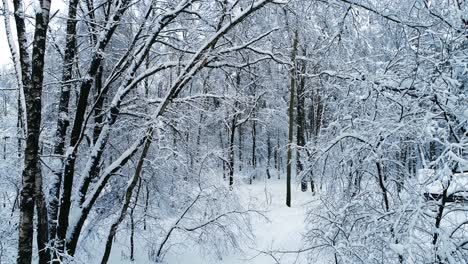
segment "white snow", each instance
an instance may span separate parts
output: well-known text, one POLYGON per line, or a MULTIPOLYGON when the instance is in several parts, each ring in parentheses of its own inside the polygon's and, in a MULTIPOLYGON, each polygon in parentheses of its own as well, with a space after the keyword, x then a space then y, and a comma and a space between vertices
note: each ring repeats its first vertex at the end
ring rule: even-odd
MULTIPOLYGON (((259 216, 252 220, 252 226, 255 237, 254 243, 245 243, 240 245, 243 251, 219 258, 204 254, 195 244, 191 247, 174 245, 164 258, 163 263, 178 264, 265 264, 277 263, 268 253, 274 251, 296 251, 303 248, 302 237, 305 231, 305 218, 308 205, 317 198, 310 192, 301 192, 298 186, 293 186, 292 199, 292 207, 288 208, 285 204, 285 194, 286 190, 285 179, 277 180, 271 179, 266 181, 256 182, 251 185, 240 183, 236 187, 244 206, 253 205, 259 210, 265 211, 268 220, 259 216)), ((274 255, 279 263, 294 263, 298 264, 306 263, 306 253, 299 254, 293 253, 280 254, 276 252, 274 255)), ((114 243, 110 263, 133 263, 122 258, 122 251, 129 251, 125 248, 120 248, 114 243)), ((147 260, 147 250, 137 245, 135 263, 152 263, 147 260)))

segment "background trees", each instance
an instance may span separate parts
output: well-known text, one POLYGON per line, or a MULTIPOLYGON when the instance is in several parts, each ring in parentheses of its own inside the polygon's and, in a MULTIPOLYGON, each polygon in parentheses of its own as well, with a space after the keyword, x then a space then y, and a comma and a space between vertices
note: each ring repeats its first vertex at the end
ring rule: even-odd
POLYGON ((467 252, 462 246, 466 233, 460 229, 466 215, 455 213, 451 210, 464 210, 461 204, 446 203, 444 199, 428 202, 421 198, 421 193, 427 192, 427 186, 436 181, 442 181, 444 191, 460 177, 456 169, 466 158, 466 146, 457 145, 458 139, 466 138, 466 120, 453 112, 446 120, 444 106, 438 106, 441 95, 447 107, 455 111, 465 111, 466 97, 465 77, 459 74, 458 54, 466 58, 466 25, 456 18, 457 5, 444 3, 436 8, 424 1, 393 6, 391 2, 367 3, 344 1, 346 5, 336 5, 346 13, 337 25, 342 28, 337 34, 337 60, 341 61, 332 72, 323 72, 325 84, 329 91, 336 89, 326 100, 326 112, 317 145, 309 144, 309 150, 312 154, 311 170, 321 168, 330 179, 322 181, 328 189, 327 195, 321 197, 323 203, 322 210, 311 211, 310 220, 324 224, 312 227, 309 236, 311 244, 320 248, 313 253, 334 253, 336 263, 354 263, 364 260, 377 263, 402 261, 427 262, 463 262, 467 252), (417 245, 412 242, 416 238, 424 241, 417 245), (448 20, 440 17, 441 12, 445 14, 448 20), (388 11, 391 6, 393 14, 389 16, 388 11), (455 119, 461 121, 454 124, 455 119))
MULTIPOLYGON (((70 1, 65 3, 41 1, 36 9, 15 0, 12 11, 4 0, 3 11, 14 67, 4 70, 0 90, 2 110, 0 148, 3 207, 0 216, 10 224, 1 227, 2 238, 12 235, 19 219, 20 241, 5 239, 0 249, 10 262, 17 256, 19 263, 30 263, 38 252, 39 262, 96 259, 106 262, 112 249, 113 238, 130 243, 129 259, 134 257, 135 236, 147 238, 146 250, 151 260, 161 262, 172 240, 198 239, 220 256, 238 246, 238 239, 250 239, 248 215, 261 213, 253 208, 244 208, 238 203, 235 190, 244 182, 251 185, 264 178, 292 179, 291 184, 301 184, 304 191, 310 186, 322 203, 310 210, 307 240, 310 245, 310 258, 330 254, 336 263, 377 262, 459 262, 467 257, 465 205, 446 202, 461 170, 466 169, 467 87, 467 3, 463 1, 317 1, 230 1, 194 0, 169 1, 70 1), (423 194, 433 182, 442 182, 442 199, 426 202, 423 194), (32 246, 33 233, 37 235, 37 246, 32 246), (131 226, 128 232, 120 229, 127 224, 131 226), (97 242, 107 238, 107 245, 97 242)), ((294 193, 290 192, 288 204, 294 203, 294 193)))

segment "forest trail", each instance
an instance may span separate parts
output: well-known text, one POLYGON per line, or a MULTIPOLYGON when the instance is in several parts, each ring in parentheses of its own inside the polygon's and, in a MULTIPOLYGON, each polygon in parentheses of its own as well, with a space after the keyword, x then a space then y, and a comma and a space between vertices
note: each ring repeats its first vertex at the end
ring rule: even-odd
POLYGON ((255 217, 252 221, 252 229, 255 236, 255 240, 253 244, 246 243, 241 245, 243 253, 237 253, 223 257, 222 259, 216 259, 211 256, 202 256, 195 248, 192 252, 187 251, 183 254, 173 255, 169 252, 164 263, 177 264, 270 264, 276 263, 287 264, 298 264, 307 263, 305 260, 306 254, 285 254, 281 256, 275 254, 275 257, 279 257, 276 261, 273 257, 260 252, 262 251, 266 252, 275 250, 288 251, 294 251, 303 247, 302 236, 305 231, 305 221, 307 206, 316 199, 310 191, 301 193, 299 185, 293 185, 292 207, 288 208, 285 204, 285 197, 286 187, 284 179, 278 180, 262 180, 251 185, 245 184, 239 185, 239 191, 243 205, 255 204, 259 210, 266 211, 264 213, 268 220, 262 217, 255 217))
MULTIPOLYGON (((293 185, 292 207, 288 208, 285 204, 285 196, 286 190, 285 179, 273 179, 256 181, 252 185, 243 183, 236 185, 238 194, 243 205, 261 211, 265 217, 258 215, 252 217, 251 222, 255 241, 238 241, 243 252, 235 252, 218 258, 212 254, 204 254, 201 246, 191 243, 191 245, 173 245, 164 258, 163 264, 274 264, 278 263, 285 264, 306 264, 306 253, 298 254, 293 253, 283 254, 275 254, 276 260, 266 253, 272 251, 295 251, 303 248, 302 238, 305 231, 305 220, 307 208, 313 205, 317 198, 310 191, 301 193, 299 185, 293 185)), ((143 244, 137 247, 136 258, 134 262, 129 262, 128 258, 122 257, 122 253, 129 251, 125 246, 117 242, 111 254, 111 264, 141 264, 154 263, 148 261, 148 255, 143 244)))

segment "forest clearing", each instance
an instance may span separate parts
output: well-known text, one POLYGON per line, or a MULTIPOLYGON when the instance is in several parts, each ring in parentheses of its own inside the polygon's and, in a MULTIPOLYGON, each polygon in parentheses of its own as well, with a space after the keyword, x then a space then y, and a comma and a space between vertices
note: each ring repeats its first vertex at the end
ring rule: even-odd
POLYGON ((170 264, 468 264, 468 0, 0 0, 0 208, 0 264, 162 263, 170 264))

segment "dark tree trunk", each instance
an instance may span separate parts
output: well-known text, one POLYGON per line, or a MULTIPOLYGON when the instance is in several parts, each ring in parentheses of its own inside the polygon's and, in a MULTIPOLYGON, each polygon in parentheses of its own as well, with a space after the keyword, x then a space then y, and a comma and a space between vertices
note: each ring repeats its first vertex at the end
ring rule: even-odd
POLYGON ((89 69, 86 74, 89 78, 87 78, 81 83, 79 96, 76 109, 73 126, 70 138, 70 146, 74 150, 66 158, 64 162, 63 178, 63 193, 61 197, 58 221, 57 238, 59 243, 58 248, 60 250, 64 250, 66 236, 69 223, 69 216, 71 205, 71 199, 74 176, 75 168, 75 164, 79 141, 81 136, 83 124, 84 124, 86 111, 88 103, 88 96, 93 83, 93 79, 96 75, 101 65, 103 58, 103 54, 105 49, 117 27, 121 18, 128 7, 128 0, 124 0, 120 7, 109 20, 110 26, 106 33, 98 40, 97 49, 92 58, 89 69))
POLYGON ((277 171, 277 178, 280 179, 281 177, 281 168, 280 143, 280 137, 278 129, 277 132, 277 140, 275 150, 275 156, 274 154, 275 162, 275 168, 277 171))
POLYGON ((130 232, 131 230, 130 237, 130 260, 133 261, 135 260, 134 254, 135 250, 134 242, 135 226, 134 217, 134 213, 136 206, 138 202, 139 194, 141 189, 142 183, 142 179, 140 176, 138 186, 135 196, 135 201, 132 206, 131 209, 129 216, 130 214, 130 232))
MULTIPOLYGON (((24 111, 22 106, 21 99, 21 92, 18 92, 18 96, 17 101, 18 109, 17 128, 17 155, 19 159, 21 157, 22 149, 22 140, 21 142, 22 136, 27 134, 27 132, 25 129, 24 123, 23 120, 21 116, 24 111)), ((22 89, 23 86, 21 85, 20 89, 22 89)))
MULTIPOLYGON (((448 188, 450 185, 450 180, 446 188, 444 188, 442 193, 442 197, 438 206, 438 210, 435 219, 435 227, 436 229, 433 235, 432 243, 435 249, 437 250, 437 244, 439 236, 439 230, 442 220, 444 213, 445 206, 447 201, 448 193, 448 188)), ((441 263, 439 264, 445 263, 442 259, 442 258, 438 253, 436 256, 437 262, 435 263, 441 263)))
MULTIPOLYGON (((257 165, 256 146, 256 139, 257 135, 256 126, 256 121, 253 121, 252 124, 252 159, 251 161, 253 169, 255 170, 257 165)), ((255 178, 255 173, 254 175, 254 180, 255 178)))
POLYGON ((256 179, 256 172, 257 174, 256 167, 256 128, 256 124, 255 119, 252 123, 252 154, 251 159, 252 173, 250 177, 250 184, 251 184, 254 182, 252 181, 256 179))
MULTIPOLYGON (((133 214, 134 210, 131 210, 130 217, 130 253, 130 257, 129 257, 132 262, 135 260, 134 253, 135 250, 133 249, 135 248, 134 243, 134 235, 135 229, 134 216, 133 214)), ((135 207, 131 208, 134 209, 134 208, 135 207)))
POLYGON ((18 252, 17 263, 31 263, 32 257, 32 252, 34 205, 36 204, 38 213, 37 224, 37 240, 39 252, 39 264, 46 263, 50 260, 49 250, 46 247, 48 240, 48 227, 47 214, 42 187, 42 179, 40 159, 40 149, 39 144, 41 120, 42 100, 42 90, 44 75, 44 60, 46 48, 46 42, 49 19, 50 1, 46 0, 40 1, 41 12, 36 12, 35 19, 35 27, 32 54, 32 63, 30 62, 28 53, 24 15, 22 8, 22 2, 19 0, 14 1, 16 27, 20 52, 20 59, 22 74, 22 80, 25 93, 26 115, 28 131, 27 130, 24 164, 24 169, 22 175, 22 186, 20 202, 20 212, 19 233, 18 252))
POLYGON ((231 126, 230 137, 228 149, 229 170, 229 185, 232 190, 232 188, 234 182, 233 177, 234 179, 234 144, 236 125, 236 117, 233 117, 232 123, 231 126))
POLYGON ((143 220, 143 230, 146 230, 147 228, 147 223, 146 221, 147 215, 149 204, 149 197, 150 193, 149 189, 148 184, 145 184, 145 188, 146 192, 145 201, 144 211, 143 220))
MULTIPOLYGON (((305 145, 305 96, 304 98, 305 90, 305 85, 306 79, 303 75, 300 79, 297 91, 297 116, 296 123, 297 128, 296 135, 297 133, 296 140, 296 144, 298 149, 297 151, 296 166, 297 176, 301 175, 302 171, 304 170, 304 166, 301 160, 301 152, 305 145)), ((302 175, 301 179, 301 191, 307 191, 307 179, 305 175, 302 175)), ((303 62, 300 71, 302 72, 306 72, 306 62, 303 62)), ((306 52, 304 50, 304 56, 306 56, 306 52)))
MULTIPOLYGON (((317 87, 312 96, 313 100, 308 117, 309 122, 304 122, 304 127, 309 123, 308 130, 309 130, 308 134, 310 139, 316 144, 320 131, 322 125, 324 108, 320 93, 320 89, 317 87)), ((311 192, 315 192, 315 183, 312 175, 310 175, 311 192)))
POLYGON ((47 204, 45 198, 43 194, 42 181, 42 176, 36 178, 36 200, 37 222, 37 242, 39 246, 38 248, 39 260, 39 264, 48 264, 51 258, 50 251, 48 247, 49 238, 48 223, 49 225, 48 219, 47 204))
POLYGON ((239 171, 242 171, 243 157, 243 128, 244 127, 240 126, 237 128, 238 136, 238 163, 239 171))
MULTIPOLYGON (((33 45, 32 58, 32 90, 27 92, 30 101, 29 103, 31 107, 27 111, 29 116, 28 125, 28 135, 35 134, 34 144, 38 144, 40 135, 40 126, 42 118, 41 113, 42 107, 41 103, 42 99, 42 89, 44 77, 44 61, 46 49, 46 43, 48 26, 49 22, 50 0, 40 0, 41 8, 41 12, 36 12, 36 21, 33 45)), ((35 150, 35 165, 36 169, 34 178, 35 182, 35 190, 37 213, 37 239, 39 259, 39 264, 44 264, 49 263, 50 257, 50 253, 48 247, 48 220, 47 209, 42 186, 42 177, 40 159, 40 155, 38 147, 33 147, 35 150)))
POLYGON ((298 34, 296 30, 294 37, 293 47, 291 59, 293 65, 290 72, 290 98, 288 114, 289 114, 289 130, 287 152, 287 166, 286 199, 286 205, 291 208, 291 185, 292 163, 292 148, 294 133, 294 103, 296 84, 296 58, 298 42, 298 34))
POLYGON ((62 181, 62 171, 61 171, 63 159, 67 130, 69 123, 69 103, 72 85, 71 81, 74 61, 76 52, 76 26, 77 22, 76 17, 78 0, 70 0, 68 8, 68 15, 66 33, 66 40, 63 64, 62 69, 62 83, 59 101, 57 127, 56 129, 55 136, 56 140, 54 150, 54 154, 61 157, 60 162, 57 167, 58 170, 54 172, 54 178, 49 193, 49 239, 54 240, 56 235, 60 193, 62 181))
MULTIPOLYGON (((98 139, 101 132, 104 118, 104 114, 103 109, 106 96, 106 91, 102 91, 103 66, 101 65, 98 70, 95 77, 94 86, 96 94, 94 111, 93 112, 94 117, 93 138, 93 145, 97 144, 98 139)), ((88 176, 81 187, 80 185, 80 199, 79 203, 81 204, 84 202, 89 186, 94 179, 99 176, 100 170, 100 166, 97 165, 92 168, 91 169, 89 178, 88 176)))
MULTIPOLYGON (((224 151, 222 153, 223 156, 221 160, 222 164, 223 172, 223 180, 225 180, 229 174, 228 170, 226 168, 226 161, 224 155, 224 151)), ((223 140, 223 138, 221 130, 219 132, 220 143, 221 149, 223 149, 224 150, 225 148, 223 140)), ((228 156, 230 152, 228 150, 228 156)))
POLYGON ((388 213, 389 209, 389 203, 387 187, 386 186, 385 181, 381 164, 380 162, 376 162, 377 171, 378 181, 379 186, 382 192, 383 199, 385 207, 385 209, 388 213))
POLYGON ((403 168, 399 167, 398 166, 397 173, 397 178, 396 183, 397 191, 399 194, 402 190, 404 186, 404 179, 405 171, 406 171, 404 167, 406 162, 406 151, 404 145, 401 147, 397 158, 403 166, 403 168))
POLYGON ((24 169, 22 173, 22 188, 20 194, 20 207, 19 234, 17 264, 30 264, 32 260, 32 252, 34 221, 33 223, 35 198, 34 194, 35 190, 35 178, 39 168, 38 160, 39 142, 39 132, 40 120, 36 119, 41 113, 41 96, 36 98, 40 100, 35 102, 33 93, 41 95, 41 91, 33 91, 30 76, 30 69, 31 65, 28 50, 25 23, 23 9, 23 4, 21 0, 14 0, 14 14, 19 47, 19 53, 21 69, 22 82, 25 93, 27 117, 27 125, 32 121, 32 128, 28 128, 26 136, 26 145, 24 159, 24 169))
POLYGON ((267 130, 267 163, 266 170, 267 178, 270 179, 271 177, 270 170, 271 166, 271 162, 272 146, 270 134, 267 130))
MULTIPOLYGON (((257 174, 256 176, 257 170, 256 172, 257 162, 257 135, 257 122, 255 121, 256 111, 255 107, 252 111, 252 119, 253 117, 252 126, 252 149, 251 164, 253 169, 253 173, 252 177, 255 181, 257 174)), ((252 76, 252 80, 253 84, 252 86, 253 92, 253 96, 256 97, 256 92, 257 88, 253 78, 252 76)))

